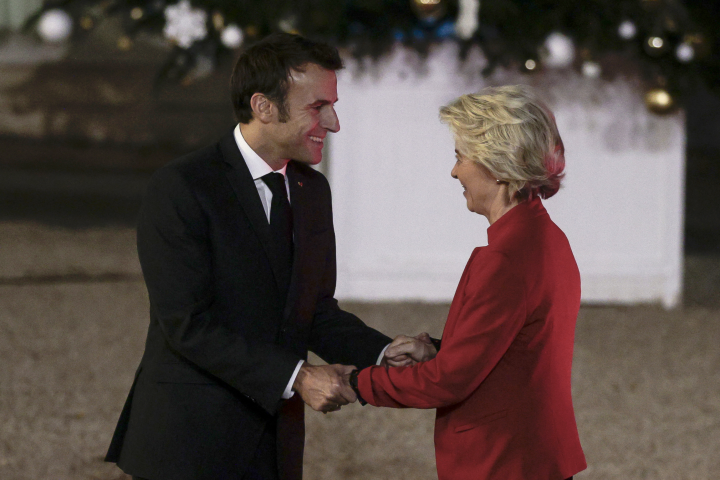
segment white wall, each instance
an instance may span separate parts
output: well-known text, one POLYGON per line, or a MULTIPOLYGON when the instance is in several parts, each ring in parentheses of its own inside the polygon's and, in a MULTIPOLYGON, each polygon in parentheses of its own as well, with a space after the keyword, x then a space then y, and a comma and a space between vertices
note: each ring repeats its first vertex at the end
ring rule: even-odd
POLYGON ((405 300, 450 301, 465 264, 473 248, 487 243, 485 218, 467 211, 459 182, 449 177, 454 161, 454 143, 447 127, 438 121, 438 108, 461 94, 475 91, 491 83, 531 83, 553 108, 566 148, 567 172, 564 188, 545 204, 552 218, 567 234, 581 270, 584 302, 634 303, 659 301, 667 307, 677 305, 681 289, 685 122, 681 113, 663 118, 647 112, 638 90, 628 82, 593 80, 566 73, 548 72, 531 76, 500 73, 487 80, 478 73, 483 61, 477 55, 461 66, 454 47, 449 45, 436 49, 426 63, 403 49, 362 71, 352 60, 339 76, 337 109, 342 130, 331 138, 328 171, 333 190, 338 252, 338 298, 364 300, 405 300))

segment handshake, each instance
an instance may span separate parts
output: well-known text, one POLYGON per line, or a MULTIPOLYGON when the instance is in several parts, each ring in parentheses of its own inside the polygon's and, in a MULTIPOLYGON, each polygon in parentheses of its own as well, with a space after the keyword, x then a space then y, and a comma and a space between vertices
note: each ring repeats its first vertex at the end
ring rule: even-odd
MULTIPOLYGON (((299 394, 305 403, 315 410, 325 413, 340 410, 341 406, 356 402, 357 397, 349 382, 350 373, 357 368, 351 365, 342 365, 338 364, 314 366, 306 362, 302 366, 293 384, 293 390, 299 394)), ((386 350, 380 365, 387 367, 409 366, 433 359, 438 352, 432 343, 429 334, 424 332, 414 337, 400 335, 396 337, 386 350)))

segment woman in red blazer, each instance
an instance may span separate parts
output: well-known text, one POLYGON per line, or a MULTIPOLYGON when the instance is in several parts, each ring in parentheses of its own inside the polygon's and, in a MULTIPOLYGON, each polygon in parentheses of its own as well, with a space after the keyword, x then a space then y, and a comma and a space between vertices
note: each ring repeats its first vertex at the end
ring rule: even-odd
POLYGON ((436 408, 435 443, 439 480, 565 480, 587 467, 579 440, 571 396, 571 371, 575 325, 580 303, 580 275, 567 238, 548 216, 540 198, 548 198, 558 191, 564 168, 564 149, 552 113, 523 86, 505 86, 462 96, 440 111, 441 120, 449 124, 455 138, 457 162, 450 173, 462 184, 468 209, 489 219, 488 246, 474 249, 455 292, 438 353, 430 343, 395 341, 386 354, 389 358, 405 353, 420 363, 398 368, 370 367, 352 374, 351 381, 361 399, 373 405, 400 408, 436 408))

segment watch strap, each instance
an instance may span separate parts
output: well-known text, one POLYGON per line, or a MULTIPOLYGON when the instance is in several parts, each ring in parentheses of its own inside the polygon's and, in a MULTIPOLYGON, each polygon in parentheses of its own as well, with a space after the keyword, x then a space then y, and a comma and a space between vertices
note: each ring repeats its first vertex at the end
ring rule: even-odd
POLYGON ((349 382, 351 387, 355 393, 359 402, 363 406, 367 404, 367 403, 362 397, 359 390, 358 383, 358 376, 361 370, 355 369, 350 373, 349 382))

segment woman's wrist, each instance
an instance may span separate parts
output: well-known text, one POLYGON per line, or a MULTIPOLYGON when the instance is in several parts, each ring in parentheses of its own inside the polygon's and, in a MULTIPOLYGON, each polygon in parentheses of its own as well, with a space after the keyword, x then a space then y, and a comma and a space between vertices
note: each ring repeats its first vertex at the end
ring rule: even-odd
POLYGON ((349 383, 351 387, 355 393, 360 404, 364 406, 368 403, 363 399, 360 393, 358 383, 358 376, 361 370, 355 369, 350 374, 349 379, 349 383))

